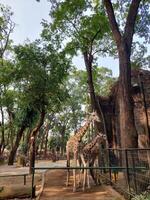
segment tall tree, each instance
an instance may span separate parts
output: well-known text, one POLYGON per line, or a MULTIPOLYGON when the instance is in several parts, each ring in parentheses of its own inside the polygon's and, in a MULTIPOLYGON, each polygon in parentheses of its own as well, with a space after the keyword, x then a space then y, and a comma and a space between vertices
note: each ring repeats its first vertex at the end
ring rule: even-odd
POLYGON ((16 24, 12 21, 12 17, 13 13, 9 7, 5 7, 4 5, 0 4, 0 58, 2 63, 2 58, 3 60, 6 52, 7 51, 11 49, 11 45, 10 45, 12 41, 10 38, 10 36, 14 29, 15 25, 16 24))
MULTIPOLYGON (((142 0, 137 0, 127 1, 128 5, 128 12, 125 24, 124 30, 120 31, 114 11, 113 4, 111 0, 104 0, 104 3, 109 20, 110 26, 112 31, 113 37, 116 43, 119 59, 119 72, 120 70, 119 79, 119 89, 118 93, 119 105, 120 116, 119 114, 120 122, 121 146, 124 147, 131 148, 138 147, 138 138, 135 126, 134 119, 133 107, 133 103, 131 95, 131 58, 130 60, 131 54, 131 50, 136 21, 137 16, 139 7, 142 0), (131 2, 130 4, 129 6, 129 2, 131 2)), ((126 2, 121 2, 124 3, 126 2)))
POLYGON ((13 165, 16 154, 18 148, 22 137, 25 130, 29 125, 30 121, 31 123, 33 119, 35 114, 33 110, 34 109, 30 109, 26 108, 28 109, 23 111, 25 112, 24 114, 24 118, 21 123, 20 126, 20 128, 18 130, 14 144, 10 152, 8 160, 8 165, 13 165))
MULTIPOLYGON (((51 31, 57 40, 58 38, 60 42, 60 47, 65 49, 66 54, 71 55, 72 57, 78 54, 79 51, 82 54, 84 61, 87 73, 87 77, 88 91, 90 95, 91 102, 91 106, 92 110, 96 110, 100 118, 104 120, 100 105, 97 102, 94 85, 93 76, 93 70, 94 66, 93 64, 96 60, 97 56, 95 55, 103 54, 109 51, 111 44, 108 39, 109 28, 107 20, 104 14, 104 10, 101 8, 100 12, 92 6, 92 2, 83 0, 77 1, 73 0, 69 1, 52 0, 52 7, 51 16, 54 22, 49 24, 47 22, 43 22, 44 29, 42 35, 46 39, 48 40, 48 36, 51 31)), ((104 121, 98 127, 99 131, 104 131, 103 125, 104 121)))
MULTIPOLYGON (((44 121, 44 117, 47 111, 51 112, 55 107, 59 107, 60 102, 62 102, 65 98, 65 91, 62 90, 63 81, 67 75, 69 67, 69 61, 65 57, 62 52, 58 52, 53 49, 52 45, 46 46, 38 41, 24 45, 20 45, 15 48, 16 58, 16 65, 15 63, 16 69, 15 78, 17 83, 16 87, 19 92, 19 101, 18 101, 23 109, 20 109, 24 112, 20 121, 20 130, 22 131, 17 133, 17 134, 15 143, 9 157, 9 164, 12 165, 19 145, 25 129, 32 126, 33 130, 32 129, 31 135, 35 142, 38 132, 44 121), (30 111, 32 115, 29 117, 29 113, 26 111, 30 111), (49 55, 49 51, 47 51, 47 47, 51 52, 49 55)), ((34 152, 31 154, 34 155, 34 152)))
MULTIPOLYGON (((15 25, 15 24, 12 20, 12 16, 13 14, 10 8, 8 7, 3 6, 5 5, 0 4, 0 65, 1 71, 5 72, 6 74, 6 67, 7 65, 10 70, 10 62, 6 61, 6 52, 8 53, 12 47, 11 45, 12 39, 11 41, 10 36, 14 29, 15 25)), ((3 77, 0 81, 0 112, 2 120, 1 123, 1 128, 0 147, 0 157, 6 145, 5 142, 5 134, 4 121, 5 115, 3 103, 3 96, 5 92, 6 94, 6 85, 5 86, 4 82, 6 83, 6 80, 4 81, 1 81, 5 79, 3 77)), ((8 83, 8 80, 7 81, 8 83)))

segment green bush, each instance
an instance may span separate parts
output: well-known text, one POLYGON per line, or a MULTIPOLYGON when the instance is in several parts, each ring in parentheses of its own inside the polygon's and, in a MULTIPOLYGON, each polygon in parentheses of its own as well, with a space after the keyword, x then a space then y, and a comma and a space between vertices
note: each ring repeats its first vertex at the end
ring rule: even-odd
POLYGON ((137 195, 133 198, 131 199, 134 200, 150 200, 150 193, 149 192, 145 192, 139 195, 137 195))

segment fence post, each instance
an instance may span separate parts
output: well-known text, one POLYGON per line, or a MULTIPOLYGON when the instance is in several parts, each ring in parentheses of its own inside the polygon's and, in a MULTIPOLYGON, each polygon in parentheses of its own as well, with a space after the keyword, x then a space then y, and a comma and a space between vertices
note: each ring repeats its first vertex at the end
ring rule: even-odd
POLYGON ((33 166, 32 171, 32 190, 31 199, 35 198, 35 191, 34 180, 35 170, 33 166))
MULTIPOLYGON (((136 150, 132 150, 132 154, 133 168, 133 174, 132 172, 133 176, 134 184, 134 188, 137 195, 137 188, 136 175, 136 170, 135 165, 134 152, 136 150)), ((138 151, 138 150, 137 149, 137 151, 138 151)))
POLYGON ((110 149, 108 149, 108 159, 109 169, 109 173, 110 183, 112 186, 112 175, 111 168, 110 155, 110 149))
MULTIPOLYGON (((123 150, 125 151, 125 155, 126 169, 126 174, 127 182, 129 193, 131 193, 130 186, 130 180, 129 169, 128 156, 128 150, 127 149, 123 150)), ((131 199, 131 195, 130 194, 129 199, 131 199)))

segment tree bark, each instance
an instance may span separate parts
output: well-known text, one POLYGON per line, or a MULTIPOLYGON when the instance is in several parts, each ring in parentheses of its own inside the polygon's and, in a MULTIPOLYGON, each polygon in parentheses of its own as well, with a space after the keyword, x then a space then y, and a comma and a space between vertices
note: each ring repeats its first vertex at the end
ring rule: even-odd
POLYGON ((19 130, 16 137, 16 140, 11 151, 10 152, 9 158, 8 161, 8 165, 13 165, 16 154, 18 148, 23 134, 25 129, 27 128, 28 124, 28 120, 33 114, 33 110, 27 110, 26 116, 22 122, 21 128, 19 130))
POLYGON ((40 146, 40 153, 39 151, 40 156, 43 156, 42 153, 43 148, 44 144, 45 136, 43 133, 42 136, 40 146))
POLYGON ((61 135, 61 156, 63 156, 64 152, 64 139, 66 127, 66 125, 64 125, 62 126, 61 135))
POLYGON ((13 147, 13 143, 14 137, 15 134, 14 133, 13 121, 15 116, 13 112, 11 112, 7 107, 7 111, 9 119, 9 132, 8 145, 9 143, 11 148, 10 149, 14 148, 13 147))
POLYGON ((92 110, 95 110, 96 111, 98 115, 100 120, 103 120, 99 123, 96 123, 97 130, 100 132, 102 132, 106 134, 107 135, 105 127, 105 120, 100 104, 97 99, 95 93, 94 85, 93 80, 92 69, 93 57, 90 53, 86 52, 83 53, 84 59, 84 60, 87 72, 88 79, 87 83, 88 82, 89 91, 90 95, 92 110))
POLYGON ((31 129, 29 127, 29 130, 27 132, 25 142, 25 146, 24 155, 27 156, 28 155, 29 145, 31 133, 31 129))
POLYGON ((35 159, 36 151, 35 153, 36 149, 35 145, 36 141, 36 138, 39 131, 44 122, 45 114, 46 114, 44 109, 43 109, 40 114, 40 117, 38 122, 37 123, 36 127, 32 130, 30 144, 30 162, 29 171, 31 174, 33 170, 32 170, 35 165, 35 159))
POLYGON ((113 35, 115 41, 117 46, 119 57, 119 69, 120 73, 119 78, 119 94, 118 98, 119 102, 119 115, 120 127, 121 143, 121 147, 126 148, 137 148, 138 146, 138 138, 136 129, 134 121, 133 102, 132 103, 131 88, 131 61, 130 63, 131 47, 133 38, 135 22, 138 11, 139 5, 141 1, 142 0, 132 0, 131 4, 130 5, 123 36, 120 32, 116 20, 111 0, 104 0, 104 3, 109 20, 110 25, 113 35))
POLYGON ((87 72, 88 78, 87 82, 88 82, 89 91, 90 95, 92 110, 96 110, 97 106, 96 105, 96 98, 95 94, 93 81, 92 70, 92 65, 93 59, 92 55, 89 55, 88 52, 84 52, 83 54, 84 56, 84 60, 87 72))
POLYGON ((3 153, 3 149, 5 144, 5 140, 4 133, 5 135, 4 122, 4 112, 2 107, 0 107, 1 113, 2 122, 1 123, 1 133, 2 133, 0 147, 0 157, 1 157, 3 153))
POLYGON ((48 138, 48 134, 49 130, 48 121, 46 125, 46 129, 45 132, 46 130, 45 139, 45 143, 44 156, 45 158, 47 155, 47 148, 48 138))
POLYGON ((8 165, 13 165, 17 150, 19 146, 23 133, 26 128, 27 127, 23 124, 19 131, 18 131, 15 143, 11 151, 10 152, 9 158, 8 161, 8 165))
POLYGON ((150 146, 150 129, 148 117, 147 105, 146 98, 145 94, 143 81, 141 80, 142 76, 142 74, 140 74, 138 75, 140 88, 142 102, 143 106, 144 119, 145 123, 145 129, 146 135, 148 139, 146 143, 147 148, 149 148, 150 146))
POLYGON ((131 74, 130 57, 127 52, 128 52, 125 43, 125 41, 122 41, 119 48, 119 67, 120 71, 119 82, 118 99, 119 103, 119 115, 120 129, 121 143, 121 147, 126 148, 138 148, 138 137, 134 121, 134 114, 133 110, 134 106, 131 94, 131 74))

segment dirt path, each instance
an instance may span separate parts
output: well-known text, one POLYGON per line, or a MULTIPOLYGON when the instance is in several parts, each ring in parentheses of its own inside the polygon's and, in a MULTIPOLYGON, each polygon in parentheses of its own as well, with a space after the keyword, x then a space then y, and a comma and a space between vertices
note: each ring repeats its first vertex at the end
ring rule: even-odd
POLYGON ((50 200, 48 199, 57 200, 124 200, 124 198, 113 189, 109 186, 96 186, 92 185, 92 188, 89 190, 85 192, 82 192, 80 188, 79 191, 75 193, 72 192, 72 186, 66 187, 65 188, 66 172, 62 170, 51 170, 53 171, 48 171, 46 172, 45 185, 43 192, 41 196, 40 200, 50 200))

